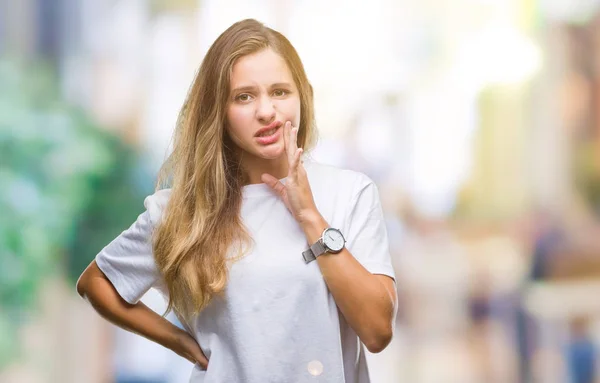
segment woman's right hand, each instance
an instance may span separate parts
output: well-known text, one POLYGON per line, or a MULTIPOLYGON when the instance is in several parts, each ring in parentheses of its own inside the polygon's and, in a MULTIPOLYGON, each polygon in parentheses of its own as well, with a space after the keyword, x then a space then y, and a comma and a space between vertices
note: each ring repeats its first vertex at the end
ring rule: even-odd
POLYGON ((142 302, 131 304, 125 301, 119 294, 111 282, 99 268, 96 261, 92 261, 77 282, 77 292, 85 299, 90 302, 91 306, 104 318, 115 325, 133 333, 140 335, 159 344, 185 358, 194 364, 198 364, 202 369, 207 369, 208 361, 197 342, 191 335, 148 307, 142 302))
POLYGON ((200 365, 202 369, 206 370, 208 366, 208 360, 204 354, 196 340, 188 333, 185 331, 180 329, 180 330, 176 336, 175 344, 172 349, 174 352, 190 361, 191 363, 200 365))

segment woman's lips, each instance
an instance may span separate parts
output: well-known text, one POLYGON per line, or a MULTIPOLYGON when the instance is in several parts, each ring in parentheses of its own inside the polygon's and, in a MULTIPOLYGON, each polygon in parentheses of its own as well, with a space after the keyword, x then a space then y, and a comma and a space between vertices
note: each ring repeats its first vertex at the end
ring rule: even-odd
POLYGON ((281 122, 276 120, 277 121, 274 121, 270 124, 258 130, 255 136, 259 136, 264 134, 264 133, 277 128, 283 125, 281 122))
POLYGON ((281 126, 274 127, 275 131, 273 133, 267 136, 257 136, 255 137, 258 142, 259 143, 263 145, 269 145, 274 143, 278 141, 281 133, 281 126))

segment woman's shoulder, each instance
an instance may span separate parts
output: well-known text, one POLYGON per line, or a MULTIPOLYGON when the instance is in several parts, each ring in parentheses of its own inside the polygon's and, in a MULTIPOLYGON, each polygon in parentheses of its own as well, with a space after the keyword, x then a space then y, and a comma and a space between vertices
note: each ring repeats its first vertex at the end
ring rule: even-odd
POLYGON ((161 189, 156 191, 152 194, 147 196, 144 201, 144 206, 149 215, 152 222, 158 222, 163 213, 163 212, 167 205, 171 194, 171 188, 161 189))
POLYGON ((313 159, 307 159, 305 162, 305 166, 311 182, 311 187, 313 183, 321 183, 343 188, 347 190, 360 190, 369 185, 373 184, 373 180, 365 174, 359 171, 341 167, 334 165, 322 163, 313 159))

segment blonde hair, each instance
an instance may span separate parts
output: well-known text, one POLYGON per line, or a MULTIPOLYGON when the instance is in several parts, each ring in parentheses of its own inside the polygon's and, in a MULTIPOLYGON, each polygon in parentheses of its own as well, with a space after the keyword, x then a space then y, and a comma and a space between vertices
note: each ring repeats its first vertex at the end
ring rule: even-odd
POLYGON ((300 96, 301 114, 297 145, 308 151, 316 142, 316 131, 314 119, 313 92, 297 52, 288 40, 281 34, 252 19, 247 19, 234 24, 221 34, 209 49, 192 84, 179 115, 173 139, 173 150, 158 174, 157 190, 171 186, 171 195, 161 221, 154 231, 153 248, 156 265, 169 291, 168 312, 173 309, 186 320, 199 313, 215 295, 224 291, 228 276, 228 260, 238 259, 244 255, 252 240, 240 217, 242 197, 241 191, 245 181, 234 145, 226 133, 226 114, 230 90, 230 79, 233 67, 239 58, 270 47, 284 59, 292 75, 300 96), (236 257, 228 257, 230 250, 235 250, 236 257))

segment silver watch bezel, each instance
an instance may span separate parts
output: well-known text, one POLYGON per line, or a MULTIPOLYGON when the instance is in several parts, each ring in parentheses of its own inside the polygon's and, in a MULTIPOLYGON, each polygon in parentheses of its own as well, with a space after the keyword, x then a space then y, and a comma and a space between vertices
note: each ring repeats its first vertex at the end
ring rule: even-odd
POLYGON ((325 229, 322 233, 321 238, 321 242, 328 252, 335 254, 341 252, 344 248, 346 243, 346 239, 342 233, 339 229, 329 227, 325 229), (337 233, 341 237, 343 242, 342 243, 341 247, 339 249, 335 249, 329 246, 325 239, 325 234, 329 232, 333 232, 337 233))

